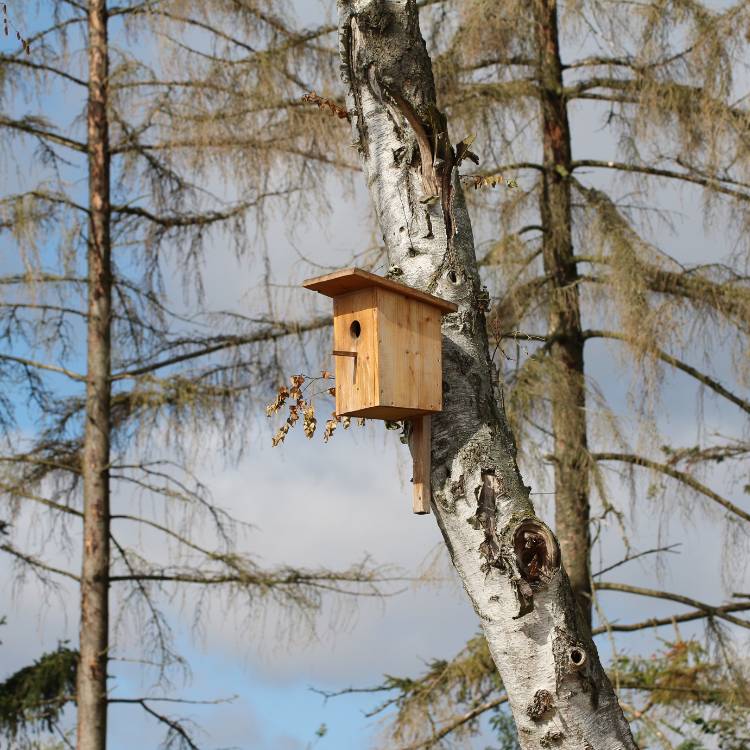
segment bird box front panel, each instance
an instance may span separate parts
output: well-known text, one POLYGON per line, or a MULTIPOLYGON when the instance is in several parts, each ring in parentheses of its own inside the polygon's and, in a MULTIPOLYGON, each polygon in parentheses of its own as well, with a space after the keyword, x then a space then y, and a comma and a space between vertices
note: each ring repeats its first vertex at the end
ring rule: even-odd
POLYGON ((408 412, 415 414, 440 411, 442 407, 442 357, 441 312, 437 307, 379 287, 377 292, 378 371, 379 375, 379 404, 382 409, 395 409, 393 419, 402 418, 408 412))
POLYGON ((379 405, 378 342, 376 316, 376 288, 370 287, 334 297, 334 332, 333 336, 336 384, 336 413, 340 415, 366 416, 368 410, 379 405))

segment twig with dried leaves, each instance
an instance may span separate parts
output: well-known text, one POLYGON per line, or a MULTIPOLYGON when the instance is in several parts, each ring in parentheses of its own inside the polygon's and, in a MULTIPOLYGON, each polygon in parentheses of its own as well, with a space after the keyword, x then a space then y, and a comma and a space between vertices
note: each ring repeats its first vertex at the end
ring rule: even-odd
MULTIPOLYGON (((330 386, 311 394, 307 399, 303 393, 314 383, 333 379, 333 375, 328 370, 322 370, 320 377, 312 377, 299 374, 290 377, 291 387, 280 386, 275 400, 266 406, 266 416, 270 417, 277 413, 286 405, 289 410, 289 415, 286 420, 273 436, 271 444, 275 447, 283 442, 290 429, 294 427, 302 415, 305 436, 309 439, 313 438, 317 425, 313 400, 315 396, 325 394, 335 398, 335 386, 330 386)), ((347 430, 351 424, 351 418, 347 416, 336 415, 335 409, 325 424, 323 435, 324 442, 328 442, 339 423, 347 430)), ((357 425, 364 426, 365 418, 357 418, 357 425)))

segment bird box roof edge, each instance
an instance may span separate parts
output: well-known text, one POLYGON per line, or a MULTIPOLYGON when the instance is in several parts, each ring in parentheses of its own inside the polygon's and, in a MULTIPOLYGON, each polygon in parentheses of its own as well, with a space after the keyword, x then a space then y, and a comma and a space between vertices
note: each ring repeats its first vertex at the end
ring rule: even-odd
POLYGON ((308 279, 302 282, 302 286, 330 297, 335 297, 357 290, 375 286, 409 297, 438 308, 444 313, 456 312, 459 306, 443 299, 390 279, 379 276, 355 267, 349 267, 332 273, 308 279))

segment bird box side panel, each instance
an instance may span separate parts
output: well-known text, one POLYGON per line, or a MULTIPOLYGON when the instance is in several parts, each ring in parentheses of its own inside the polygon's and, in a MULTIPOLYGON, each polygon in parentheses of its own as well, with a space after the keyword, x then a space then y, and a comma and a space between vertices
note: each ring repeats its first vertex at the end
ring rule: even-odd
POLYGON ((336 382, 336 414, 347 415, 378 405, 378 376, 376 315, 375 311, 376 293, 375 288, 369 288, 334 297, 334 353, 336 382), (344 353, 353 354, 357 356, 348 356, 344 353))
POLYGON ((433 412, 442 410, 442 359, 441 312, 434 306, 382 289, 378 289, 378 355, 380 379, 379 399, 381 405, 409 409, 419 412, 433 412))

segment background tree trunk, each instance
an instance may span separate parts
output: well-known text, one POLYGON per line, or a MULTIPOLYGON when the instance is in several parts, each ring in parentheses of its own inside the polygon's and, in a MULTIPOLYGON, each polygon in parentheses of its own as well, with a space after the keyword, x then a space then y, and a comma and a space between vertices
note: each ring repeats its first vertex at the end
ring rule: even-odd
POLYGON ((110 413, 110 335, 111 313, 110 162, 107 105, 108 74, 107 11, 105 0, 91 0, 88 12, 89 46, 89 90, 87 123, 89 175, 88 297, 86 410, 82 468, 84 505, 83 531, 84 537, 81 582, 80 665, 78 671, 77 704, 77 750, 102 750, 106 745, 107 712, 108 604, 110 551, 109 536, 110 514, 109 499, 110 413))
POLYGON ((560 545, 562 559, 578 604, 591 628, 590 532, 589 485, 583 340, 576 266, 572 239, 571 188, 569 178, 572 173, 571 139, 560 54, 556 0, 534 0, 533 9, 536 25, 543 147, 543 182, 540 197, 540 213, 543 231, 542 244, 543 265, 551 287, 549 311, 548 337, 555 390, 552 399, 552 424, 554 436, 555 513, 555 529, 560 545))
POLYGON ((471 227, 456 169, 466 149, 450 147, 445 119, 437 109, 431 65, 419 28, 415 1, 340 0, 340 50, 355 138, 363 159, 368 185, 389 255, 390 276, 459 304, 459 312, 444 317, 444 410, 433 418, 432 475, 433 509, 456 568, 482 624, 493 657, 505 684, 523 748, 553 746, 567 748, 635 748, 632 736, 601 665, 587 625, 576 607, 555 536, 536 516, 516 466, 515 451, 489 355, 484 310, 471 227))

